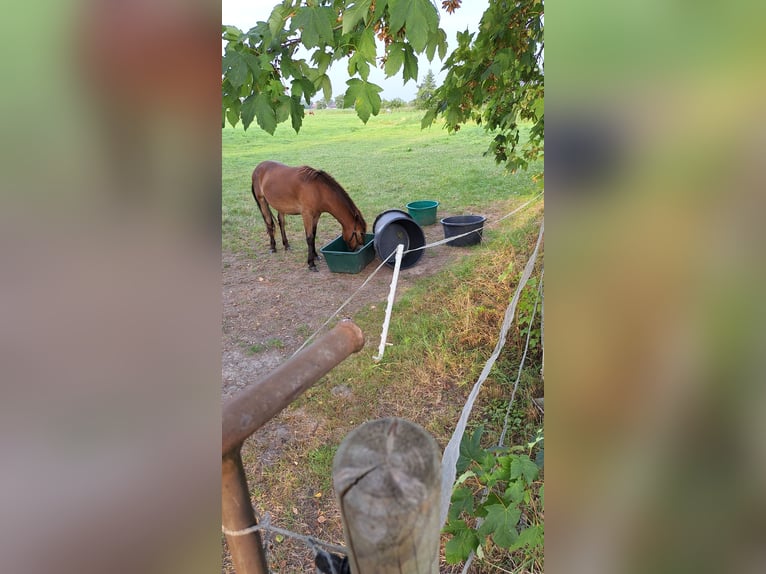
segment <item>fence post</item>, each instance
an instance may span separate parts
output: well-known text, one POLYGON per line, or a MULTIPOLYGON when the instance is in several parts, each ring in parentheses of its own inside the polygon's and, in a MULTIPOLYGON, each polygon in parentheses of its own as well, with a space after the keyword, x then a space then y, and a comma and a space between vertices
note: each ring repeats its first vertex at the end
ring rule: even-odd
POLYGON ((398 418, 387 418, 366 423, 353 430, 341 443, 333 461, 333 482, 340 509, 352 574, 438 574, 439 538, 440 457, 439 448, 432 436, 417 424, 398 418))

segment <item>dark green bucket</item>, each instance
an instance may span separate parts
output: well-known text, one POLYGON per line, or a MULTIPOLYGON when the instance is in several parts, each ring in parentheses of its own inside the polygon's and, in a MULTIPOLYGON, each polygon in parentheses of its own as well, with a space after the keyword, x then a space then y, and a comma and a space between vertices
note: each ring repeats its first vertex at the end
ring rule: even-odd
POLYGON ((421 226, 434 224, 436 221, 437 208, 439 204, 439 201, 423 200, 408 203, 406 206, 411 217, 421 226))

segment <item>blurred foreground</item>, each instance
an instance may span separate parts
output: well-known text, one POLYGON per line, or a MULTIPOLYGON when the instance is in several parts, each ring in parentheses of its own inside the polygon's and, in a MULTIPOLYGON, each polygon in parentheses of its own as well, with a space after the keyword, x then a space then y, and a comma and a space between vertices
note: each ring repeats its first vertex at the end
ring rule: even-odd
MULTIPOLYGON (((3 192, 0 207, 0 361, 2 365, 0 511, 0 572, 212 572, 220 569, 220 212, 219 5, 191 2, 114 2, 83 0, 6 9, 1 41, 9 80, 1 96, 3 192)), ((588 2, 547 7, 547 241, 546 322, 547 564, 549 572, 766 572, 766 441, 764 366, 766 271, 763 264, 766 119, 762 64, 764 7, 754 2, 729 2, 725 11, 703 2, 684 9, 663 1, 626 5, 588 2)))
POLYGON ((0 164, 4 194, 0 201, 0 355, 2 390, 0 405, 0 515, 0 572, 217 572, 220 568, 220 218, 219 5, 194 3, 118 2, 83 0, 4 10, 4 55, 11 74, 0 97, 3 131, 0 164))
POLYGON ((547 250, 546 399, 546 565, 549 572, 605 573, 628 572, 766 572, 766 516, 765 315, 766 269, 764 265, 766 190, 766 78, 758 72, 766 43, 758 29, 765 13, 762 5, 735 2, 724 9, 705 2, 683 9, 676 3, 643 2, 627 5, 588 2, 548 9, 546 172, 547 250))

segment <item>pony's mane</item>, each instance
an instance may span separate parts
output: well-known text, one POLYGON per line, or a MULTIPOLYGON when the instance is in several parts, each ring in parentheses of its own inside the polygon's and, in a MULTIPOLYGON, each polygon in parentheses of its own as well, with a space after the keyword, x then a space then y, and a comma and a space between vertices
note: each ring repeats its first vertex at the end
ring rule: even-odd
POLYGON ((306 181, 315 180, 319 180, 336 192, 347 204, 350 211, 364 223, 364 218, 344 188, 328 173, 322 170, 318 170, 309 166, 301 166, 299 169, 302 176, 306 181))

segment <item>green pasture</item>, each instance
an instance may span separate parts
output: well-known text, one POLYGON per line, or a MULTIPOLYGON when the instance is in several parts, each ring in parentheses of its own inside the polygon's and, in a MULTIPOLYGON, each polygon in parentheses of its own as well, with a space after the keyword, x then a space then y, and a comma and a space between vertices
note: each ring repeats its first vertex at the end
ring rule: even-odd
MULTIPOLYGON (((224 250, 254 256, 254 244, 261 253, 266 245, 265 228, 250 191, 250 176, 258 162, 269 159, 292 165, 307 165, 327 171, 344 186, 371 226, 377 214, 388 209, 405 209, 407 202, 424 199, 440 201, 439 213, 481 213, 489 205, 500 200, 535 195, 539 190, 530 175, 542 167, 535 165, 529 172, 513 175, 507 173, 488 156, 483 156, 491 137, 480 126, 467 126, 451 136, 437 123, 423 131, 420 127, 422 112, 411 110, 384 112, 363 124, 352 110, 320 110, 306 116, 300 134, 295 134, 288 122, 279 125, 273 137, 253 125, 246 131, 228 126, 222 130, 222 241, 224 250)), ((341 227, 328 215, 323 215, 319 223, 317 247, 323 241, 337 236, 341 227)), ((295 247, 304 245, 301 219, 288 216, 288 236, 295 247)))

